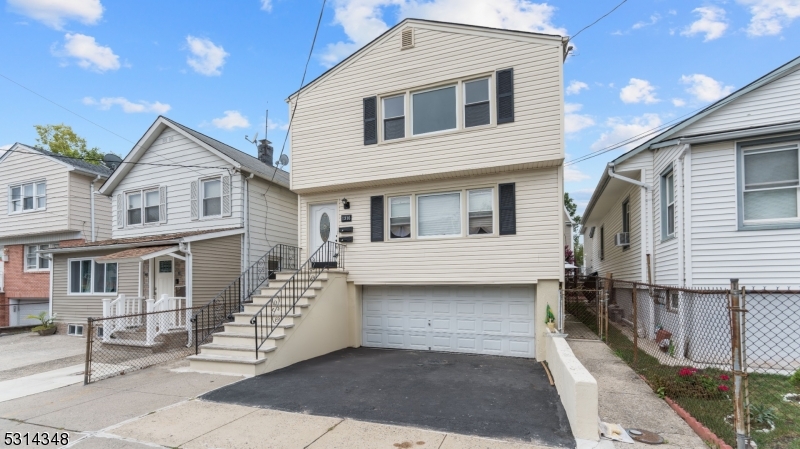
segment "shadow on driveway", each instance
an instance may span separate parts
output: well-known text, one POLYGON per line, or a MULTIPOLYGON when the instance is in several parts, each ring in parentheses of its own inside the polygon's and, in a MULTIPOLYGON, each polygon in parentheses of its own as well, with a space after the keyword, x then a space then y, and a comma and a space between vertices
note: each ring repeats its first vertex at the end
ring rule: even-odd
POLYGON ((542 365, 532 359, 416 351, 349 348, 311 359, 271 373, 243 380, 204 395, 204 400, 295 412, 425 428, 434 430, 493 438, 517 440, 557 447, 576 447, 565 412, 555 388, 550 386, 542 365))

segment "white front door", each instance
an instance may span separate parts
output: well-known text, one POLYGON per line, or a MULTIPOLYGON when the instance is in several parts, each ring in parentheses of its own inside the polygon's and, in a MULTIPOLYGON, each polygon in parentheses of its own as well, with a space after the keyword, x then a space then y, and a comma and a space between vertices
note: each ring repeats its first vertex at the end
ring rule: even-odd
POLYGON ((461 285, 447 286, 386 286, 363 286, 362 346, 369 347, 442 351, 498 355, 531 358, 535 357, 534 287, 530 286, 461 285))
POLYGON ((162 294, 166 294, 169 298, 174 296, 174 260, 170 257, 162 257, 155 260, 155 298, 156 300, 160 299, 162 294))
MULTIPOLYGON (((324 244, 329 241, 333 242, 337 241, 338 228, 337 205, 334 203, 329 204, 311 205, 309 216, 309 254, 312 255, 324 244)), ((314 262, 327 263, 335 263, 333 251, 326 249, 314 258, 314 262)))

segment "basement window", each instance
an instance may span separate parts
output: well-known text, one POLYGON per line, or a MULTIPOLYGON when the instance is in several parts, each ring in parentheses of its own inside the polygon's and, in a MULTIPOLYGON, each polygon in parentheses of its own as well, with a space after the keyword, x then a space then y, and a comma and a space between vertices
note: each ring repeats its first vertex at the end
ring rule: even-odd
POLYGON ((84 332, 84 326, 80 324, 68 324, 67 329, 67 335, 76 336, 83 336, 84 332))

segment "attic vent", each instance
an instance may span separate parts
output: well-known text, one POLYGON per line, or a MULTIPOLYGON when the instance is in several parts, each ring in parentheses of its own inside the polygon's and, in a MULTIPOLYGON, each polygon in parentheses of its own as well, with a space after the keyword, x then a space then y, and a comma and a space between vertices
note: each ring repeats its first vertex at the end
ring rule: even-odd
POLYGON ((401 38, 401 49, 406 49, 414 47, 414 32, 413 28, 407 28, 402 31, 401 38))

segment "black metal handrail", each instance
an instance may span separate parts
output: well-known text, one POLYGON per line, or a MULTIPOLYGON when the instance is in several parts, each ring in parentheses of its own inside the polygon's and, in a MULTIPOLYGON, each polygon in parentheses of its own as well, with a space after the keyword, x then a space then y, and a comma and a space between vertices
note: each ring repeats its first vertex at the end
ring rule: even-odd
POLYGON ((297 302, 316 280, 322 272, 329 268, 344 268, 345 256, 345 245, 329 241, 321 246, 277 291, 253 316, 250 321, 255 330, 255 342, 256 358, 261 347, 290 312, 294 314, 297 302))
POLYGON ((216 332, 233 320, 233 314, 243 311, 243 304, 252 301, 252 296, 265 282, 274 277, 275 272, 285 270, 297 270, 301 248, 289 245, 279 244, 273 247, 263 256, 246 270, 206 305, 193 315, 192 319, 194 336, 195 353, 199 355, 199 346, 204 343, 216 332))

